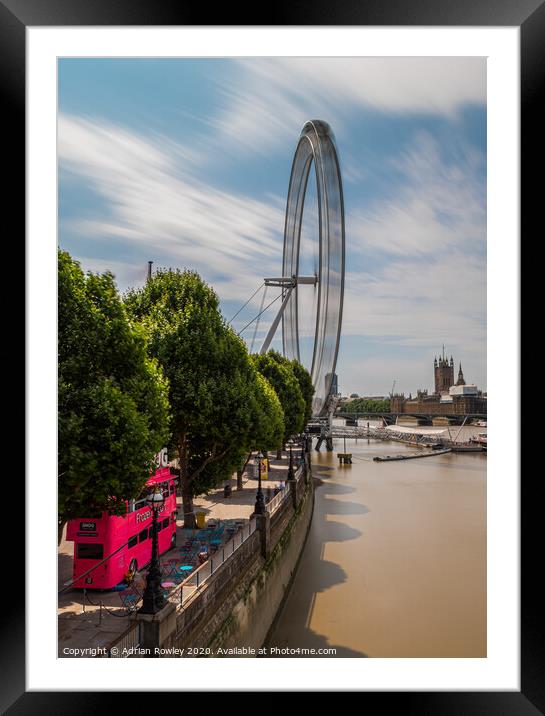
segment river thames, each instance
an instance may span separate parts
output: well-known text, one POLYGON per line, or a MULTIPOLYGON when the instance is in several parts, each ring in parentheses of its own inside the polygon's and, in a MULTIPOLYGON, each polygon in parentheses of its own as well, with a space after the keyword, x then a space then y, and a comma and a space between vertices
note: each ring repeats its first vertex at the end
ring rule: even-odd
MULTIPOLYGON (((400 443, 360 439, 346 441, 346 450, 353 453, 353 464, 339 466, 336 453, 344 450, 343 440, 335 440, 334 452, 312 452, 313 474, 317 480, 315 509, 309 535, 290 593, 267 643, 271 646, 301 648, 336 647, 336 657, 486 657, 486 453, 444 454, 410 461, 373 462, 373 456, 416 450, 400 443)), ((483 428, 463 428, 459 440, 481 432, 483 428)), ((449 428, 455 436, 459 428, 449 428)))

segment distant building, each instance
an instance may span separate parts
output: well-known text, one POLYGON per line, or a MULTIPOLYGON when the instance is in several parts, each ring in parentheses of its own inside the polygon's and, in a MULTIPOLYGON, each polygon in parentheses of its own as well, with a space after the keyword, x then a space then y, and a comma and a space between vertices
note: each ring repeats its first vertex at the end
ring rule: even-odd
POLYGON ((435 357, 434 362, 435 394, 440 395, 446 393, 448 394, 449 389, 454 383, 454 363, 451 355, 450 361, 444 356, 444 345, 443 347, 443 354, 439 358, 435 357))
POLYGON ((434 357, 434 375, 435 389, 434 394, 428 396, 428 391, 419 389, 414 400, 410 395, 407 399, 404 394, 395 394, 390 397, 390 409, 393 413, 441 415, 487 414, 487 402, 486 395, 481 392, 476 385, 466 383, 460 362, 456 384, 454 380, 454 363, 452 355, 449 360, 445 355, 443 347, 443 354, 438 358, 434 357))
MULTIPOLYGON (((456 384, 454 380, 454 362, 451 354, 450 361, 444 356, 444 345, 443 348, 443 354, 439 358, 435 357, 434 362, 435 395, 450 395, 450 389, 454 386, 466 386, 461 363, 459 365, 459 369, 456 384)), ((453 393, 456 394, 471 394, 469 393, 453 393)))
POLYGON ((403 394, 392 394, 390 398, 390 411, 394 413, 403 413, 405 404, 407 400, 403 394))
POLYGON ((461 363, 460 362, 459 367, 458 378, 456 384, 456 386, 464 386, 465 384, 464 376, 463 375, 461 363))
POLYGON ((449 396, 464 395, 470 395, 475 396, 479 395, 479 390, 475 384, 464 384, 466 383, 458 384, 458 383, 449 389, 449 396))

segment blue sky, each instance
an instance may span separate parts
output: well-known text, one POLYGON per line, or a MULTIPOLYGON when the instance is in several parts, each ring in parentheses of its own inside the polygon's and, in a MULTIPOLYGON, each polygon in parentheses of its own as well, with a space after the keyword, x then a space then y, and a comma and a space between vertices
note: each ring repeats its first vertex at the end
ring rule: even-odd
MULTIPOLYGON (((371 395, 387 394, 396 379, 396 388, 407 393, 433 386, 432 361, 444 342, 447 353, 462 363, 466 379, 486 390, 486 64, 483 58, 261 58, 249 59, 59 59, 59 243, 89 270, 113 272, 120 290, 144 284, 149 259, 156 265, 195 268, 219 292, 225 317, 230 319, 266 276, 278 275, 281 270, 284 211, 293 154, 302 125, 309 119, 327 120, 335 133, 343 177, 346 217, 346 286, 342 337, 337 370, 341 392, 371 395)), ((304 217, 305 263, 310 273, 316 260, 315 190, 311 186, 304 217)), ((233 322, 238 330, 259 311, 261 292, 233 322)), ((257 349, 272 317, 272 309, 260 325, 254 342, 257 349)), ((311 287, 303 301, 310 318, 314 299, 311 287)), ((242 334, 251 344, 252 328, 242 334)), ((307 334, 313 322, 301 327, 307 334)))

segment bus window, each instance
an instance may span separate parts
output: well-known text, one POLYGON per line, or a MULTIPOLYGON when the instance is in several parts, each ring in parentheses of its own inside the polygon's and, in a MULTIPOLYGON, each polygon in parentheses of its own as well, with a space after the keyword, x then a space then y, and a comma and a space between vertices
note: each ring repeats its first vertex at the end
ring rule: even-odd
POLYGON ((77 559, 103 559, 103 544, 95 544, 77 543, 77 559))
POLYGON ((132 548, 136 546, 138 541, 138 536, 136 535, 129 539, 128 544, 128 548, 132 548))
POLYGON ((162 523, 163 522, 159 521, 157 523, 157 533, 159 533, 161 531, 162 527, 162 523))
POLYGON ((171 495, 175 493, 175 486, 173 481, 171 481, 169 487, 169 494, 171 495))
POLYGON ((169 494, 169 486, 167 482, 163 482, 165 483, 161 483, 161 488, 163 496, 164 499, 168 498, 169 494))
POLYGON ((138 537, 138 541, 141 542, 145 541, 148 537, 148 529, 146 528, 139 533, 138 537))
POLYGON ((147 498, 150 492, 149 488, 145 488, 136 499, 134 506, 134 509, 137 510, 141 509, 147 506, 147 498))
POLYGON ((169 518, 167 518, 163 520, 162 524, 163 528, 167 528, 169 524, 169 518))

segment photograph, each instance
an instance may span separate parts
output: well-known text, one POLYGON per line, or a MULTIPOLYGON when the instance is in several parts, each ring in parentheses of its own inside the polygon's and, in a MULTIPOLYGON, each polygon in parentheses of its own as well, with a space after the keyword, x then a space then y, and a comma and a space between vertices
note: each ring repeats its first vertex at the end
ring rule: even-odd
POLYGON ((533 413, 521 410, 525 390, 521 345, 524 290, 540 282, 521 278, 524 238, 538 222, 541 159, 545 0, 408 3, 282 4, 261 8, 257 23, 247 8, 101 0, 0 0, 1 86, 7 150, 4 216, 22 217, 5 246, 20 254, 4 262, 25 297, 5 306, 9 335, 24 324, 22 379, 12 378, 23 398, 10 403, 10 425, 24 413, 23 483, 6 509, 24 515, 8 533, 7 565, 16 565, 2 627, 0 714, 107 712, 146 693, 184 703, 219 693, 357 693, 366 709, 389 708, 414 716, 545 715, 544 636, 539 578, 541 482, 523 466, 522 441, 533 413))
POLYGON ((488 659, 487 572, 487 368, 502 365, 502 355, 487 353, 487 238, 488 144, 487 56, 356 56, 60 56, 56 58, 57 265, 57 658, 488 659))

